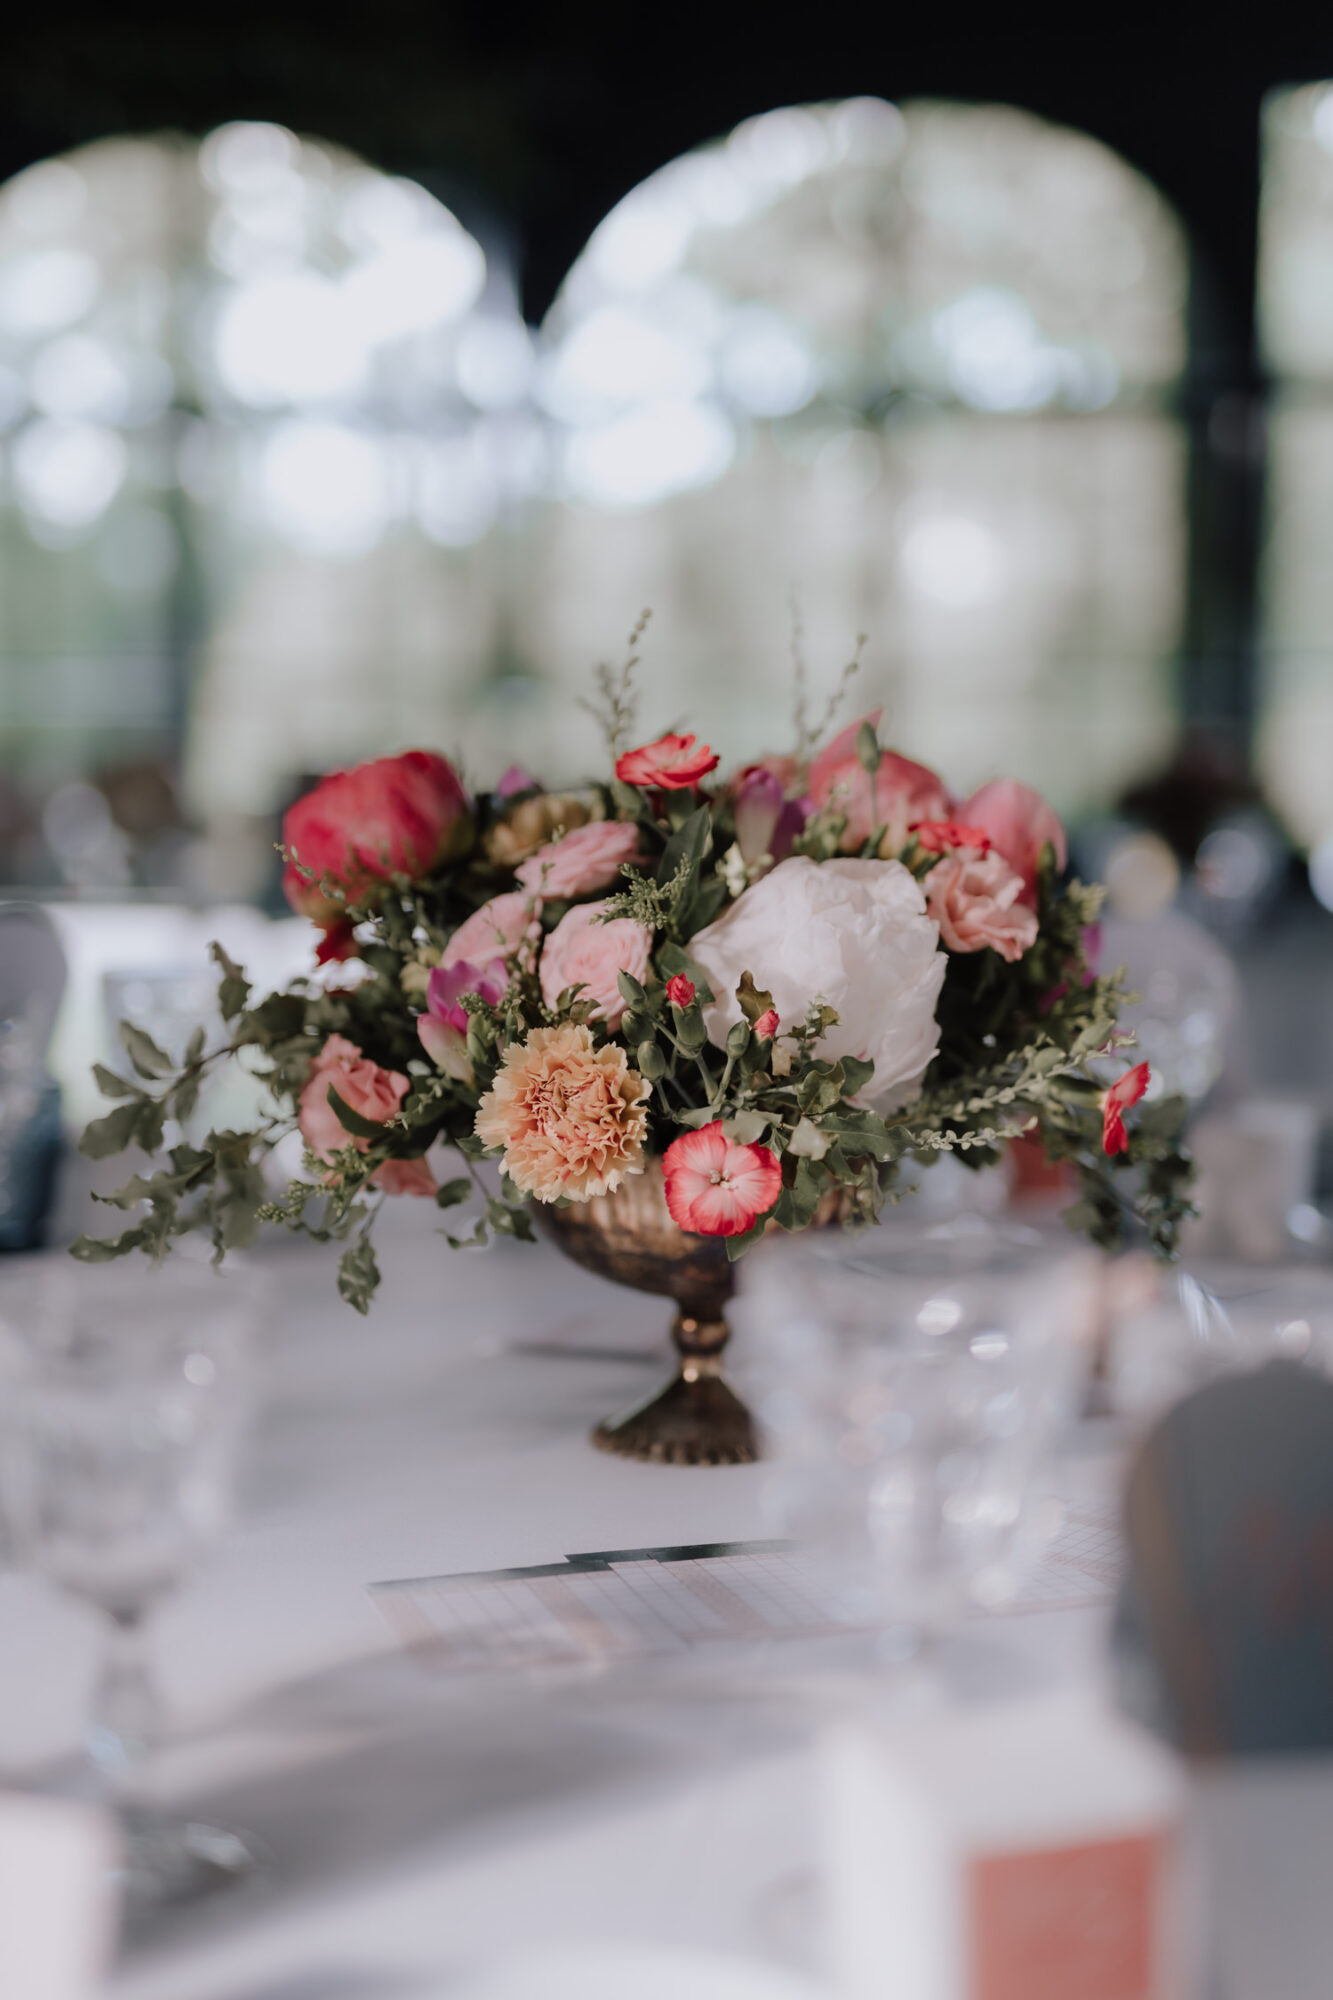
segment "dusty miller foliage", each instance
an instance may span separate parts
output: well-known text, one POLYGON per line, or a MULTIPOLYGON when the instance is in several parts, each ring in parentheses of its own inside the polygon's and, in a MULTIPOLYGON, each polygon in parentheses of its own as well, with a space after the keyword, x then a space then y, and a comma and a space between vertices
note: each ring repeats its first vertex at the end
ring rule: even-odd
MULTIPOLYGON (((867 1062, 820 1053, 835 1013, 816 999, 802 1023, 784 1022, 776 1044, 753 1031, 772 999, 748 972, 736 993, 743 1013, 720 1050, 708 1041, 702 1009, 714 996, 688 945, 734 894, 723 862, 736 841, 732 807, 723 791, 700 805, 688 791, 659 801, 614 779, 600 789, 605 811, 638 822, 642 854, 608 911, 649 925, 656 934, 648 978, 619 977, 627 1011, 615 1038, 650 1084, 650 1147, 661 1152, 682 1132, 720 1119, 736 1143, 766 1145, 781 1161, 783 1186, 775 1209, 746 1236, 726 1239, 729 1255, 741 1256, 767 1223, 800 1230, 833 1205, 853 1227, 873 1222, 898 1196, 902 1162, 929 1163, 947 1150, 975 1169, 996 1164, 1007 1141, 1026 1132, 1077 1172, 1080 1193, 1065 1220, 1107 1250, 1135 1234, 1170 1256, 1189 1205, 1191 1166, 1181 1142, 1186 1103, 1169 1096, 1131 1113, 1127 1154, 1103 1153, 1100 1096, 1110 1077, 1104 1061, 1127 1045, 1115 1030, 1124 988, 1119 974, 1093 976, 1083 946, 1102 892, 1075 882, 1060 885, 1049 850, 1039 888, 1040 937, 1015 965, 989 951, 950 955, 939 1007, 941 1045, 918 1100, 885 1117, 854 1102, 873 1074, 867 1062), (667 1000, 667 982, 677 973, 694 983, 695 1000, 683 1010, 667 1000)), ((599 1043, 608 1036, 577 987, 549 1007, 522 946, 501 1003, 466 997, 468 1079, 447 1075, 424 1060, 417 1030, 426 973, 459 923, 514 879, 488 857, 487 830, 508 811, 504 801, 478 799, 476 846, 427 881, 390 880, 347 909, 357 926, 358 973, 344 985, 305 979, 255 1002, 244 972, 215 944, 221 1033, 210 1047, 198 1028, 178 1065, 136 1026, 120 1026, 129 1075, 96 1066, 96 1080, 113 1108, 86 1128, 81 1149, 96 1161, 134 1147, 151 1158, 105 1201, 128 1219, 118 1234, 79 1239, 73 1254, 90 1262, 139 1251, 160 1260, 186 1230, 207 1231, 218 1257, 250 1242, 263 1224, 341 1245, 337 1286, 346 1302, 365 1313, 380 1278, 371 1236, 382 1198, 372 1179, 386 1161, 416 1159, 439 1139, 456 1149, 464 1169, 435 1194, 442 1211, 474 1204, 459 1234, 441 1230, 455 1247, 533 1234, 526 1202, 502 1175, 498 1196, 478 1180, 474 1114, 510 1043, 555 1020, 585 1021, 599 1043), (398 1114, 385 1125, 362 1118, 329 1086, 328 1100, 348 1138, 333 1160, 307 1158, 301 1175, 276 1188, 270 1158, 297 1123, 298 1100, 319 1049, 335 1032, 410 1082, 398 1114), (199 1130, 200 1092, 212 1070, 238 1060, 261 1079, 269 1108, 250 1130, 199 1130)), ((632 680, 642 620, 621 669, 602 672, 599 711, 610 741, 620 742, 633 720, 632 680)), ((822 860, 837 852, 845 821, 831 812, 809 821, 796 849, 822 860)), ((932 863, 911 842, 900 858, 921 878, 932 863)), ((570 906, 548 899, 539 919, 550 930, 570 906)))

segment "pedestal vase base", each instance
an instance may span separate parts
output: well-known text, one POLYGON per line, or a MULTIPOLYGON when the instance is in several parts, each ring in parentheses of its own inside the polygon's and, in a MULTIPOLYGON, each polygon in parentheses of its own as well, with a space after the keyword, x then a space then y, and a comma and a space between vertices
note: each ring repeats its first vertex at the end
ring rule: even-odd
POLYGON ((603 1451, 635 1460, 680 1465, 712 1466, 754 1463, 759 1455, 751 1414, 712 1364, 686 1362, 678 1374, 653 1396, 623 1416, 602 1421, 591 1432, 592 1443, 603 1451))

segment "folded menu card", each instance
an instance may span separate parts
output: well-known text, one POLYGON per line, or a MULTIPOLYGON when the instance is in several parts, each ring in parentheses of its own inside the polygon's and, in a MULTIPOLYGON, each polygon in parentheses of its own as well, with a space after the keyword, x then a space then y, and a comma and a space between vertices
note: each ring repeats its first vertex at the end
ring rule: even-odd
MULTIPOLYGON (((436 1671, 551 1665, 679 1652, 720 1641, 829 1636, 873 1628, 849 1619, 819 1557, 781 1542, 756 1542, 576 1554, 557 1564, 390 1582, 372 1586, 378 1605, 403 1644, 420 1651, 436 1671)), ((1086 1506, 1067 1510, 1063 1527, 1009 1613, 1054 1609, 1109 1601, 1119 1571, 1119 1540, 1113 1512, 1086 1506)))

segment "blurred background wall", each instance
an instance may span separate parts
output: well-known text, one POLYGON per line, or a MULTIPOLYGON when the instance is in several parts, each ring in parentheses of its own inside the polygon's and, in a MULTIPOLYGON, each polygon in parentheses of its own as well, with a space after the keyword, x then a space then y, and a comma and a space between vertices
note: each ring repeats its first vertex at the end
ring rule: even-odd
POLYGON ((599 750, 579 697, 647 605, 645 727, 692 718, 729 758, 788 745, 796 657, 816 708, 859 648, 856 709, 885 704, 884 735, 964 791, 1001 770, 1037 783, 1069 820, 1084 869, 1110 869, 1124 920, 1152 923, 1174 906, 1240 958, 1259 1080, 1333 1094, 1328 1015, 1333 892, 1333 569, 1333 84, 1333 38, 1268 17, 1226 42, 1214 22, 1120 10, 1097 21, 959 11, 867 24, 847 9, 808 14, 443 9, 393 0, 354 20, 239 4, 189 15, 136 5, 19 23, 0 80, 0 882, 100 918, 125 970, 157 961, 143 911, 275 904, 277 815, 313 772, 421 741, 457 754, 479 784, 517 758, 557 780, 585 773, 599 750))

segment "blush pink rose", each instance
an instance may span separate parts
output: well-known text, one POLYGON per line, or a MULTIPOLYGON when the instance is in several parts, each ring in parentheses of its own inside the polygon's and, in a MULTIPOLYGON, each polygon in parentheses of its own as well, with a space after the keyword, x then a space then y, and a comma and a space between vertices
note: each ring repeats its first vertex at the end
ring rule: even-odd
POLYGON ((951 815, 951 800, 939 777, 928 768, 887 750, 883 751, 874 781, 872 810, 871 781, 856 754, 856 736, 865 721, 877 726, 882 712, 878 708, 846 727, 809 765, 808 800, 813 812, 834 811, 846 816, 847 824, 839 842, 842 852, 858 854, 877 826, 886 828, 879 852, 882 858, 894 856, 905 846, 912 821, 947 820, 951 815))
POLYGON ((534 901, 526 892, 511 892, 492 898, 463 923, 450 939, 441 956, 441 966, 447 968, 462 960, 471 965, 492 968, 492 961, 509 959, 525 940, 535 940, 539 932, 534 901))
POLYGON ((1034 911, 1022 902, 1024 882, 997 850, 981 855, 971 849, 945 855, 932 869, 924 882, 928 914, 938 923, 942 941, 950 952, 970 953, 990 947, 1011 963, 1017 961, 1036 940, 1039 925, 1034 911))
POLYGON ((996 779, 985 785, 958 809, 957 819, 986 833, 995 849, 1023 879, 1023 903, 1035 908, 1041 856, 1046 843, 1052 847, 1057 870, 1063 870, 1067 860, 1067 841, 1062 823, 1045 799, 1031 787, 1012 779, 996 779))
POLYGON ((578 983, 584 989, 579 997, 595 1002, 595 1014, 614 1032, 627 1009, 617 983, 617 974, 623 970, 642 982, 646 978, 653 932, 629 918, 600 921, 605 901, 577 905, 568 911, 544 943, 539 970, 541 989, 547 1006, 554 1008, 562 991, 578 983))
POLYGON ((572 829, 561 839, 546 844, 515 870, 518 880, 533 893, 556 899, 579 897, 615 883, 622 866, 640 855, 638 827, 628 822, 598 821, 572 829))
MULTIPOLYGON (((298 1126, 312 1153, 326 1162, 350 1144, 364 1153, 370 1141, 347 1133, 327 1096, 332 1085, 349 1109, 368 1120, 383 1123, 395 1116, 411 1085, 407 1075, 380 1067, 344 1036, 330 1035, 315 1059, 298 1100, 298 1126)), ((371 1179, 390 1193, 431 1194, 435 1191, 434 1178, 423 1159, 385 1162, 371 1179)))

